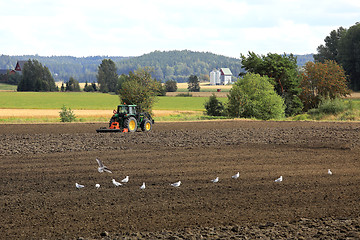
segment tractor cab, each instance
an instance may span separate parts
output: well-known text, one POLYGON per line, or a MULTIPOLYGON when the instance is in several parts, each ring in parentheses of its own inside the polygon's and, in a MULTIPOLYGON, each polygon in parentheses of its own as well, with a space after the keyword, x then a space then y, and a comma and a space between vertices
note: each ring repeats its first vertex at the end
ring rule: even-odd
POLYGON ((118 114, 125 115, 136 115, 136 105, 118 105, 117 112, 118 114))

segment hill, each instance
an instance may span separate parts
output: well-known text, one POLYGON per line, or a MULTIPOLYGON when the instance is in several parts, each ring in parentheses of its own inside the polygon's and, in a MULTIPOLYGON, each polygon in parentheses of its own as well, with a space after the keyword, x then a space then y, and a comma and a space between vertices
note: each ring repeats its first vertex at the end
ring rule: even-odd
MULTIPOLYGON (((208 76, 210 71, 216 68, 226 67, 230 69, 235 77, 242 71, 241 66, 240 59, 228 57, 207 52, 197 52, 186 50, 179 51, 156 51, 136 57, 106 56, 77 57, 67 56, 52 56, 24 55, 16 56, 0 55, 0 69, 14 69, 17 61, 22 60, 36 59, 44 65, 48 67, 50 71, 53 75, 56 81, 67 81, 71 76, 80 82, 97 82, 96 76, 98 68, 104 58, 111 59, 116 63, 119 74, 127 74, 131 71, 133 71, 140 67, 148 66, 154 69, 153 75, 156 79, 164 81, 171 79, 180 82, 186 82, 190 74, 208 76)), ((307 55, 296 55, 298 60, 298 65, 302 66, 308 61, 313 61, 312 53, 307 55)))

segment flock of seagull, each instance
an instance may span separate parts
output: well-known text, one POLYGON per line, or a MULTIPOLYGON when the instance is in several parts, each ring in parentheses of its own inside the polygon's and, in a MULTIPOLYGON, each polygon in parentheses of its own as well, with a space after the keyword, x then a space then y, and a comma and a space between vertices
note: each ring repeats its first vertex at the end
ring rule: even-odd
MULTIPOLYGON (((101 173, 105 172, 112 173, 112 171, 103 164, 102 161, 97 158, 96 159, 96 160, 98 164, 98 172, 101 173)), ((112 181, 113 185, 116 187, 120 186, 129 181, 129 176, 126 176, 125 178, 121 180, 121 183, 112 178, 112 181)), ((174 187, 180 187, 181 183, 181 181, 179 181, 177 182, 169 184, 174 187)), ((75 185, 77 189, 80 189, 85 187, 85 186, 76 182, 75 185)), ((283 180, 283 176, 280 176, 280 177, 274 180, 274 182, 282 182, 283 180)), ((238 171, 236 174, 231 177, 234 179, 235 179, 239 178, 240 174, 238 171)), ((211 182, 215 183, 219 182, 219 177, 215 177, 217 178, 211 180, 211 182)), ((146 186, 144 181, 143 183, 140 187, 141 190, 143 190, 147 187, 146 186)), ((96 183, 95 186, 98 190, 100 188, 100 184, 96 183)), ((331 170, 329 168, 328 170, 328 174, 331 175, 333 174, 331 170)))

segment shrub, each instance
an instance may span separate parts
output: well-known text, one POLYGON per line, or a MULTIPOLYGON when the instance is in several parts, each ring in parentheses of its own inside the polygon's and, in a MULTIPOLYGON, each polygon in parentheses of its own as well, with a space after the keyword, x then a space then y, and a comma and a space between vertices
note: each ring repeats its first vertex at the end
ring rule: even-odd
POLYGON ((220 101, 216 98, 215 94, 212 94, 212 96, 210 96, 208 101, 206 102, 205 102, 204 106, 206 110, 206 114, 210 116, 222 116, 224 111, 224 107, 221 101, 220 101))
POLYGON ((266 76, 260 76, 259 74, 247 73, 243 78, 238 80, 234 85, 230 91, 228 97, 228 102, 227 111, 230 117, 236 117, 253 118, 265 120, 283 118, 285 115, 285 108, 284 101, 275 91, 273 85, 269 82, 269 78, 266 76))
POLYGON ((349 108, 351 108, 352 103, 347 104, 342 100, 338 98, 334 98, 336 99, 325 99, 321 101, 318 107, 319 108, 311 109, 309 110, 309 114, 314 115, 336 115, 345 111, 349 108))
POLYGON ((192 97, 192 93, 191 95, 188 91, 188 93, 180 93, 175 96, 177 97, 192 97))
POLYGON ((60 121, 63 122, 71 122, 75 120, 76 118, 76 117, 71 109, 72 108, 67 108, 64 104, 63 107, 62 106, 60 113, 59 111, 60 117, 60 121))

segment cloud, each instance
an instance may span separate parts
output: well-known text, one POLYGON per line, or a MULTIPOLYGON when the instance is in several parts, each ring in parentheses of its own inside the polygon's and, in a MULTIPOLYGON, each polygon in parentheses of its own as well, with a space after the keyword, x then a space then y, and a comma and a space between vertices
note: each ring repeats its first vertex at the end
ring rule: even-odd
POLYGON ((238 57, 241 52, 254 51, 260 54, 265 54, 269 52, 289 52, 301 54, 316 52, 316 47, 323 43, 323 39, 333 30, 341 26, 348 28, 360 19, 360 3, 349 0, 321 0, 316 2, 308 0, 261 0, 245 1, 227 0, 219 2, 214 0, 182 1, 171 1, 161 0, 147 1, 143 0, 123 1, 110 0, 102 2, 91 0, 69 0, 57 1, 35 0, 18 0, 15 7, 12 1, 0 0, 0 54, 14 55, 19 54, 62 55, 86 56, 95 55, 113 55, 130 56, 139 55, 157 50, 187 49, 197 51, 208 51, 229 56, 238 57))

